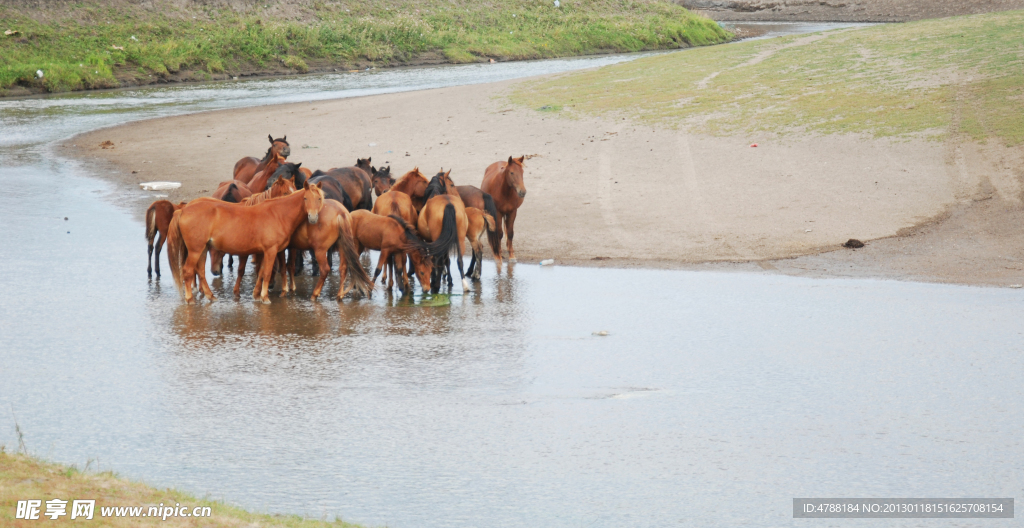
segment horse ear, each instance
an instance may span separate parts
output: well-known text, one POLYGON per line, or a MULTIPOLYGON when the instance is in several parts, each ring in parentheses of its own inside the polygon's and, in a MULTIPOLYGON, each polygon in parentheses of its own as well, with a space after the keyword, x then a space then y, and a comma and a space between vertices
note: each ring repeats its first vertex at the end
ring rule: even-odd
POLYGON ((513 159, 512 156, 509 156, 507 163, 509 164, 513 163, 513 159))
POLYGON ((303 184, 303 189, 306 190, 310 189, 310 184, 308 180, 303 184))
POLYGON ((284 135, 282 139, 283 141, 287 142, 287 135, 284 135))
POLYGON ((272 145, 274 143, 272 135, 268 134, 268 139, 272 145))
POLYGON ((303 162, 300 162, 295 165, 295 169, 297 169, 301 167, 302 163, 303 162))
POLYGON ((525 159, 525 156, 522 156, 517 159, 517 160, 519 164, 522 164, 525 159))
POLYGON ((450 170, 445 173, 446 178, 450 178, 451 169, 448 169, 450 170))
POLYGON ((318 189, 322 189, 322 183, 324 182, 318 182, 315 185, 318 189))

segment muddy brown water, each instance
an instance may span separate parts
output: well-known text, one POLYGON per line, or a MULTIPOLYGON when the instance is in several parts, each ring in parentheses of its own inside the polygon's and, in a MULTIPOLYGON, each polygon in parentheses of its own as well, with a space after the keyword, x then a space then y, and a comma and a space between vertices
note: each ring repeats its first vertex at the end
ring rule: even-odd
MULTIPOLYGON (((419 297, 332 301, 333 281, 321 302, 275 297, 269 306, 230 297, 230 275, 212 285, 221 298, 213 304, 184 307, 170 280, 146 281, 142 224, 89 163, 61 158, 50 146, 55 139, 120 121, 214 107, 226 89, 234 106, 246 85, 193 87, 2 102, 0 232, 0 444, 16 447, 15 420, 30 451, 53 460, 115 470, 124 476, 222 499, 258 511, 292 513, 389 526, 563 526, 792 525, 792 497, 1016 497, 1024 485, 1024 368, 1024 291, 869 280, 806 279, 755 274, 547 267, 519 264, 497 272, 486 261, 483 280, 445 306, 423 306, 419 297)), ((253 82, 254 93, 295 97, 285 80, 253 82)), ((300 293, 309 294, 313 278, 300 277, 300 293)), ((437 67, 436 78, 462 75, 437 67)))

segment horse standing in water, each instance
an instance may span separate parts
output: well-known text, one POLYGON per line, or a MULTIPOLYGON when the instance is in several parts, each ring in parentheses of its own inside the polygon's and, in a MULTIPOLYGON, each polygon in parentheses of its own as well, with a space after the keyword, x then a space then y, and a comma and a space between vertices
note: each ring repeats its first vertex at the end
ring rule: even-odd
POLYGON ((469 290, 469 285, 465 277, 462 259, 469 222, 464 205, 451 180, 448 173, 440 173, 430 180, 424 195, 426 202, 419 215, 417 228, 422 238, 436 244, 438 250, 432 255, 435 260, 431 281, 431 292, 436 294, 439 290, 443 276, 447 273, 449 289, 453 286, 450 270, 450 252, 457 251, 456 259, 464 292, 469 290))
POLYGON ((233 180, 238 180, 244 183, 249 183, 258 172, 263 171, 273 155, 279 155, 286 159, 290 154, 290 147, 286 139, 287 135, 283 138, 275 139, 270 135, 268 135, 271 145, 267 152, 262 160, 254 157, 246 157, 241 159, 235 164, 233 172, 233 180))
POLYGON ((159 261, 161 250, 167 237, 169 225, 175 211, 185 206, 187 202, 182 202, 174 204, 166 200, 157 200, 151 204, 145 215, 146 221, 146 238, 148 242, 148 276, 152 278, 154 263, 155 265, 157 279, 161 277, 159 261), (155 246, 156 254, 155 260, 153 257, 154 251, 154 239, 159 232, 159 238, 155 246))
POLYGON ((364 295, 369 296, 373 286, 365 271, 361 266, 354 235, 352 216, 339 202, 327 198, 324 202, 318 222, 314 224, 301 223, 292 235, 288 245, 289 255, 287 268, 288 274, 284 279, 281 294, 282 298, 289 291, 296 291, 294 280, 296 258, 301 251, 306 250, 312 251, 321 271, 319 279, 312 293, 311 300, 316 300, 320 294, 331 269, 327 256, 331 249, 336 249, 339 254, 339 274, 340 282, 337 298, 340 302, 348 290, 346 286, 346 278, 351 278, 352 285, 364 295))
POLYGON ((471 261, 467 270, 467 274, 471 279, 480 280, 481 273, 483 250, 483 245, 481 240, 485 231, 489 233, 495 230, 495 221, 492 215, 485 212, 477 208, 467 206, 465 209, 468 220, 467 238, 470 242, 472 256, 471 261))
POLYGON ((330 169, 326 172, 317 170, 313 173, 311 180, 319 181, 318 177, 325 176, 336 180, 350 198, 352 206, 349 211, 360 209, 372 210, 372 185, 370 159, 358 159, 356 166, 330 169))
POLYGON ((410 286, 405 266, 406 255, 411 263, 410 273, 415 273, 419 278, 422 287, 426 290, 433 270, 432 251, 446 249, 437 244, 431 245, 424 242, 417 236, 413 227, 397 215, 383 216, 361 210, 352 213, 353 232, 356 240, 356 250, 359 254, 366 249, 378 250, 380 254, 373 278, 374 283, 386 265, 392 268, 385 288, 390 291, 396 278, 402 293, 408 292, 410 286))
POLYGON ((205 278, 205 259, 208 249, 214 249, 235 254, 262 254, 265 265, 261 267, 252 296, 269 304, 268 288, 273 268, 272 263, 280 251, 287 247, 293 233, 303 223, 316 224, 325 199, 320 188, 307 184, 303 190, 279 199, 268 200, 256 206, 248 207, 211 200, 195 200, 176 213, 169 226, 168 250, 176 286, 190 305, 194 300, 192 289, 198 273, 200 292, 212 301, 214 296, 205 278))
MULTIPOLYGON (((514 158, 510 156, 507 161, 496 162, 487 167, 481 187, 482 191, 491 195, 495 203, 497 214, 495 218, 497 225, 497 243, 492 245, 498 245, 499 249, 503 230, 508 236, 507 245, 510 263, 516 261, 513 246, 514 224, 518 208, 522 205, 527 192, 523 179, 523 162, 526 157, 514 158)), ((501 259, 499 250, 495 257, 501 259)))
MULTIPOLYGON (((472 185, 462 185, 455 188, 467 208, 475 208, 487 213, 493 220, 485 224, 488 235, 488 239, 497 268, 500 274, 502 261, 500 245, 501 235, 496 226, 498 215, 494 200, 491 195, 472 185)), ((474 262, 477 256, 474 251, 474 260, 470 261, 469 274, 478 280, 480 276, 479 267, 474 274, 474 262)))

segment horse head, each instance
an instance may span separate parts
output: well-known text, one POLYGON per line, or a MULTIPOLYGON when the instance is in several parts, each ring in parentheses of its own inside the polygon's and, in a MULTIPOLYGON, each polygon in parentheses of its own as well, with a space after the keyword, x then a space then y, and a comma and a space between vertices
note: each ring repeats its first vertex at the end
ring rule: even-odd
POLYGON ((395 184, 395 180, 390 173, 390 166, 379 169, 371 167, 372 173, 372 180, 374 191, 378 197, 384 193, 389 191, 391 187, 395 184))
POLYGON ((272 184, 281 178, 290 178, 293 182, 296 189, 303 187, 306 180, 307 179, 305 174, 301 169, 302 162, 298 163, 285 163, 280 165, 273 173, 269 181, 272 184))
POLYGON ((371 163, 372 157, 369 157, 365 159, 357 159, 357 164, 356 162, 355 167, 363 170, 369 175, 373 175, 373 171, 371 163))
POLYGON ((317 183, 312 185, 306 182, 303 193, 303 207, 307 215, 307 219, 310 224, 317 224, 319 213, 323 206, 325 198, 321 183, 317 183))
POLYGON ((519 198, 525 198, 527 191, 523 179, 523 172, 524 170, 523 163, 525 156, 518 158, 514 158, 510 156, 507 161, 504 173, 505 181, 506 185, 510 187, 515 191, 519 198))
POLYGON ((290 156, 290 145, 288 144, 286 135, 282 138, 275 139, 270 135, 268 133, 268 138, 271 144, 271 149, 275 154, 279 154, 283 158, 290 156))
POLYGON ((270 198, 275 198, 288 195, 296 191, 297 189, 294 183, 294 176, 286 177, 282 176, 273 182, 270 189, 270 198))

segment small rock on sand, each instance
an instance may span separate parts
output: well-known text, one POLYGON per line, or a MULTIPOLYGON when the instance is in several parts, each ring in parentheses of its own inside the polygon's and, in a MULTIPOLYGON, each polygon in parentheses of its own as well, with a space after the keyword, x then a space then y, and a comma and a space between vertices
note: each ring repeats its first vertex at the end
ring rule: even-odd
POLYGON ((850 239, 842 245, 845 247, 854 249, 863 247, 866 245, 862 241, 855 239, 850 239))

